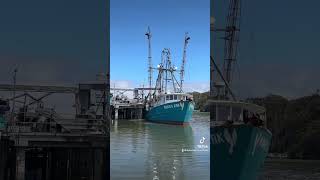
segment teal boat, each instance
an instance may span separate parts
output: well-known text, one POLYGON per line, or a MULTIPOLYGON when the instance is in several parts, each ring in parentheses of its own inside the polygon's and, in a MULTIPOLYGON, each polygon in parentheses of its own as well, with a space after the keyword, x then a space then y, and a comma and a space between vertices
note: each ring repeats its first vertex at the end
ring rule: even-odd
POLYGON ((6 113, 10 110, 9 103, 10 102, 0 99, 0 130, 4 129, 6 125, 6 121, 5 117, 6 113))
MULTIPOLYGON (((149 71, 150 89, 147 99, 146 104, 146 109, 145 120, 162 123, 177 124, 183 124, 187 123, 192 119, 192 115, 194 110, 194 103, 191 95, 183 92, 182 83, 183 85, 184 68, 186 60, 186 49, 188 42, 190 38, 187 33, 184 40, 184 50, 182 63, 180 71, 180 82, 178 82, 175 76, 175 72, 177 71, 177 67, 173 66, 171 59, 170 49, 165 48, 162 52, 162 56, 160 64, 155 68, 149 67, 149 71), (158 70, 158 74, 155 88, 152 94, 151 82, 152 72, 153 68, 158 70)), ((151 64, 150 43, 151 34, 150 28, 146 34, 149 40, 149 65, 151 64)))
MULTIPOLYGON (((265 108, 251 103, 239 101, 232 88, 232 84, 234 80, 234 67, 237 63, 240 30, 241 0, 230 0, 224 4, 228 6, 226 21, 221 23, 221 19, 216 19, 222 24, 226 23, 224 28, 214 26, 214 11, 211 11, 210 26, 210 40, 211 44, 216 43, 217 37, 221 35, 216 33, 223 33, 224 47, 222 55, 215 56, 220 52, 214 52, 214 46, 211 46, 210 59, 210 75, 211 79, 210 90, 211 101, 209 99, 211 124, 210 129, 211 138, 210 149, 210 180, 257 180, 260 168, 262 167, 267 155, 271 141, 272 135, 266 126, 266 114, 265 108)), ((211 9, 214 9, 214 3, 211 3, 211 9)))
POLYGON ((211 128, 211 140, 210 147, 211 151, 210 158, 211 163, 210 170, 212 180, 256 180, 259 171, 263 164, 268 152, 271 141, 272 134, 265 126, 266 119, 265 110, 263 107, 253 104, 241 102, 222 100, 211 100, 210 102, 213 114, 211 128))
POLYGON ((146 119, 149 121, 157 122, 162 123, 179 124, 183 124, 187 123, 191 120, 194 109, 194 103, 191 99, 187 99, 188 95, 183 93, 175 93, 171 94, 164 94, 159 96, 160 100, 155 103, 146 114, 146 119))

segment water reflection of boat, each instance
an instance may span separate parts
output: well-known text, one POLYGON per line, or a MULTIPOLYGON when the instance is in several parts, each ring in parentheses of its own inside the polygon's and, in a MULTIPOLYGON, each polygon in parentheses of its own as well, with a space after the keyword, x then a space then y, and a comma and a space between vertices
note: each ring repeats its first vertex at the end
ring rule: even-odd
POLYGON ((168 143, 175 143, 175 145, 173 144, 176 148, 176 143, 182 143, 186 145, 192 145, 193 141, 193 130, 191 126, 171 126, 166 124, 146 123, 145 124, 146 128, 152 139, 152 142, 164 142, 168 145, 171 145, 168 143), (163 140, 165 139, 166 141, 163 140))
POLYGON ((193 130, 191 126, 174 126, 165 124, 147 123, 146 128, 149 135, 148 142, 148 155, 147 162, 148 172, 150 172, 151 179, 168 179, 166 180, 175 179, 185 179, 185 174, 183 166, 184 164, 184 156, 190 157, 193 155, 188 155, 188 153, 194 153, 192 152, 182 152, 182 149, 194 149, 194 141, 193 130))

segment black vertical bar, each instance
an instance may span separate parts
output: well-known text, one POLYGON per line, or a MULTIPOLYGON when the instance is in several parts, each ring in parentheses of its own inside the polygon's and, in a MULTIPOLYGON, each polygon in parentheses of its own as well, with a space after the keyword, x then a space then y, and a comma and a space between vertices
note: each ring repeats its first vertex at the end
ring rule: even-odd
POLYGON ((106 29, 107 35, 106 33, 107 39, 106 45, 107 63, 106 76, 106 80, 107 88, 106 86, 107 96, 107 106, 106 104, 107 110, 107 116, 106 120, 107 132, 106 132, 107 137, 106 150, 105 155, 103 155, 105 162, 102 164, 105 165, 105 170, 106 168, 105 175, 106 179, 110 179, 110 123, 111 119, 110 106, 110 64, 110 0, 107 0, 106 14, 107 16, 106 29))

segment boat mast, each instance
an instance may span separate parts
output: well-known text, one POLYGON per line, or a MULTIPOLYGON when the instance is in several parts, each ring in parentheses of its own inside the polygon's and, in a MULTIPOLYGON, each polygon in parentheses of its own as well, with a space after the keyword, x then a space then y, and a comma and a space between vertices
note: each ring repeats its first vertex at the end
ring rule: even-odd
MULTIPOLYGON (((168 81, 172 80, 172 85, 174 93, 175 92, 183 92, 182 87, 179 83, 174 74, 174 73, 177 69, 178 68, 172 65, 170 49, 166 48, 163 49, 161 55, 161 61, 157 68, 152 68, 151 57, 151 34, 150 29, 148 26, 148 31, 145 35, 147 36, 149 44, 149 58, 148 56, 149 64, 149 85, 150 89, 149 94, 149 103, 151 100, 151 95, 155 96, 157 91, 159 94, 164 93, 166 94, 168 91, 168 81), (151 88, 152 90, 152 71, 153 69, 157 69, 159 71, 155 85, 155 89, 153 93, 152 94, 151 88)), ((184 68, 186 56, 186 49, 188 41, 190 38, 186 32, 183 58, 182 69, 180 72, 181 84, 183 80, 184 71, 184 68)))
POLYGON ((13 100, 12 105, 12 109, 10 119, 12 123, 14 119, 15 108, 16 96, 15 98, 16 94, 16 83, 18 68, 16 68, 14 69, 13 78, 13 98, 12 98, 13 100))
POLYGON ((164 68, 165 72, 165 95, 167 93, 167 89, 168 77, 167 71, 168 65, 168 59, 167 58, 168 54, 167 49, 164 49, 165 57, 165 70, 164 68))
MULTIPOLYGON (((241 0, 230 0, 229 5, 229 7, 227 15, 227 22, 225 30, 225 45, 224 50, 225 48, 224 61, 224 75, 228 84, 230 85, 232 80, 232 71, 233 65, 236 61, 238 53, 237 51, 238 49, 239 38, 240 26, 241 4, 241 0)), ((228 98, 229 93, 230 93, 228 89, 225 89, 225 93, 224 94, 225 98, 228 98)))
POLYGON ((188 33, 185 33, 184 46, 183 55, 181 67, 180 74, 180 91, 182 92, 183 83, 184 79, 184 69, 186 61, 186 52, 188 41, 190 40, 190 36, 189 38, 188 33))
POLYGON ((147 36, 148 42, 148 71, 149 89, 150 87, 149 92, 149 100, 151 100, 151 96, 152 92, 151 87, 152 89, 152 64, 151 49, 151 36, 152 38, 151 34, 150 27, 148 27, 148 31, 144 34, 147 36))
POLYGON ((176 89, 174 80, 173 76, 174 77, 173 73, 174 69, 172 66, 171 57, 170 49, 168 49, 167 54, 167 59, 168 65, 166 69, 167 69, 166 72, 167 74, 169 70, 170 75, 168 80, 171 80, 172 82, 173 91, 176 92, 176 89))
POLYGON ((165 76, 163 80, 166 81, 162 84, 164 85, 165 93, 167 93, 168 88, 168 81, 171 81, 174 93, 175 92, 179 92, 177 91, 178 89, 181 93, 182 91, 181 87, 179 83, 175 77, 174 73, 177 69, 176 67, 172 65, 170 49, 165 48, 162 52, 162 62, 159 69, 159 73, 166 73, 162 75, 159 77, 165 76), (160 70, 161 68, 161 72, 160 70), (162 68, 163 67, 165 68, 162 68))
POLYGON ((162 73, 163 69, 165 66, 165 61, 166 63, 165 56, 166 58, 165 53, 163 49, 161 56, 161 63, 159 69, 160 67, 159 71, 161 84, 160 90, 161 89, 160 93, 166 92, 164 90, 165 86, 164 88, 165 84, 164 79, 165 78, 162 73))
MULTIPOLYGON (((224 53, 223 72, 222 74, 218 72, 220 77, 225 82, 222 84, 218 82, 214 82, 217 84, 211 85, 212 88, 214 86, 218 92, 217 97, 220 98, 219 91, 220 88, 224 87, 223 98, 225 99, 229 99, 230 94, 235 101, 235 97, 231 90, 232 74, 233 68, 233 64, 236 62, 238 53, 239 36, 240 28, 241 5, 241 0, 229 0, 229 6, 227 14, 227 20, 225 29, 217 29, 210 25, 210 30, 217 32, 224 32, 224 38, 225 42, 224 47, 224 53), (225 86, 229 86, 226 89, 225 86)), ((214 77, 213 73, 214 69, 220 71, 218 66, 217 66, 210 62, 211 70, 211 78, 214 77)), ((215 61, 211 57, 211 62, 215 61)))

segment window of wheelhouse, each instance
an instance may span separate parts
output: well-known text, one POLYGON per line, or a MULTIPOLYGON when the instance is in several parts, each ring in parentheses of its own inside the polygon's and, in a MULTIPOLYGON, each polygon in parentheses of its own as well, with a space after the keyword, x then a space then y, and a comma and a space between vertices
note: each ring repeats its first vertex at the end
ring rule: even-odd
POLYGON ((218 105, 216 105, 216 121, 224 121, 229 120, 231 119, 230 114, 230 106, 218 105))
POLYGON ((174 100, 177 100, 178 98, 178 96, 176 95, 174 95, 174 100))
POLYGON ((170 95, 166 95, 166 99, 167 101, 170 100, 170 95))
POLYGON ((166 98, 166 96, 162 96, 160 100, 161 103, 164 103, 166 98))
POLYGON ((230 120, 235 121, 241 121, 243 120, 242 113, 243 109, 240 107, 232 107, 232 110, 231 115, 232 119, 230 120))
POLYGON ((173 100, 173 95, 170 95, 170 100, 173 100))
POLYGON ((210 115, 210 120, 212 121, 216 121, 217 120, 216 117, 216 105, 213 105, 209 107, 210 115))
POLYGON ((213 115, 212 120, 215 121, 237 121, 242 120, 242 109, 239 107, 235 107, 228 105, 213 105, 211 111, 213 115))

